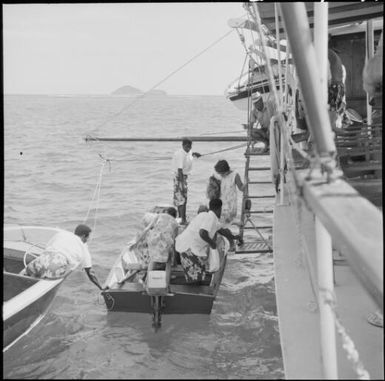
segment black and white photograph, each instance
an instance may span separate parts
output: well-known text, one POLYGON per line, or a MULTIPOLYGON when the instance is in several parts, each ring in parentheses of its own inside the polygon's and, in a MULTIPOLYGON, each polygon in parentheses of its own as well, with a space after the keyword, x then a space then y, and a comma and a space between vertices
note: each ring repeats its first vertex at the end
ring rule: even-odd
POLYGON ((325 2, 248 2, 186 2, 2 3, 3 74, 3 379, 363 379, 384 379, 383 284, 382 141, 383 1, 325 2))

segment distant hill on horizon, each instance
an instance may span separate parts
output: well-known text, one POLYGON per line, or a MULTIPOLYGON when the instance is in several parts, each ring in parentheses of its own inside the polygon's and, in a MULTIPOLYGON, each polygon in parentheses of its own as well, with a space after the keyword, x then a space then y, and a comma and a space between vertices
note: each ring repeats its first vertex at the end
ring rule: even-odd
MULTIPOLYGON (((145 93, 141 90, 129 85, 125 85, 125 86, 120 87, 111 93, 111 95, 128 95, 135 96, 144 94, 145 93)), ((155 89, 148 92, 147 95, 167 95, 166 91, 155 89)))

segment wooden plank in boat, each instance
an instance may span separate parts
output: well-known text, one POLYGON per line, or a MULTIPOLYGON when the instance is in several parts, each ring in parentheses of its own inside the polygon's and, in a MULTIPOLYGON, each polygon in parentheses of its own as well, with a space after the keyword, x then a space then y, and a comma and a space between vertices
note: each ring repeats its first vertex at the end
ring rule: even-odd
POLYGON ((114 289, 113 291, 129 291, 136 292, 143 291, 145 290, 143 285, 141 283, 133 282, 125 282, 122 286, 122 287, 118 289, 114 289))
POLYGON ((170 287, 170 292, 172 293, 185 294, 198 294, 204 296, 209 296, 211 297, 213 293, 213 288, 209 286, 201 285, 175 285, 171 284, 170 287))

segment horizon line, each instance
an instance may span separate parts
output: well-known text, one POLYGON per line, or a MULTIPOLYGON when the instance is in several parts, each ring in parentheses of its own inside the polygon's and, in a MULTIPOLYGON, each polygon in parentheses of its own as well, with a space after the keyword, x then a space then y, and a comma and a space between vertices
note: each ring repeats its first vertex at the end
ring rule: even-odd
POLYGON ((28 95, 51 96, 81 96, 94 95, 103 96, 126 97, 140 97, 144 95, 155 97, 174 96, 225 96, 222 94, 167 94, 169 93, 163 94, 151 94, 142 93, 137 95, 125 94, 100 93, 21 93, 17 92, 13 93, 9 92, 7 93, 3 92, 3 96, 18 95, 28 95))

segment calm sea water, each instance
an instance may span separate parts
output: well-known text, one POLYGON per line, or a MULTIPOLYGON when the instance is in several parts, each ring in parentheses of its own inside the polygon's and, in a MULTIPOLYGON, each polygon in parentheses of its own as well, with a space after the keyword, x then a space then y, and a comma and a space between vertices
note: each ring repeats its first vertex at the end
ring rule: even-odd
MULTIPOLYGON (((113 143, 85 143, 84 136, 157 137, 211 135, 243 135, 241 124, 246 122, 246 116, 222 97, 176 96, 145 98, 133 104, 131 98, 100 96, 6 96, 4 100, 4 224, 17 224, 55 226, 72 231, 77 224, 86 221, 94 230, 89 245, 96 273, 102 282, 106 279, 109 269, 123 246, 137 231, 143 213, 156 205, 172 203, 171 155, 181 146, 179 142, 113 143), (104 162, 100 156, 111 160, 104 162)), ((151 326, 151 316, 143 314, 108 313, 98 290, 81 271, 74 272, 62 285, 49 311, 40 324, 3 355, 3 378, 58 379, 63 378, 94 379, 161 378, 175 379, 200 378, 272 379, 283 378, 283 373, 274 290, 273 259, 271 254, 231 256, 211 315, 168 315, 163 317, 161 329, 155 333, 151 326)), ((206 203, 205 188, 216 161, 227 159, 231 167, 243 176, 244 164, 243 148, 214 153, 240 143, 193 143, 193 150, 207 155, 195 161, 189 183, 188 217, 192 219, 201 203, 206 203)), ((262 193, 272 193, 269 185, 262 193)))

